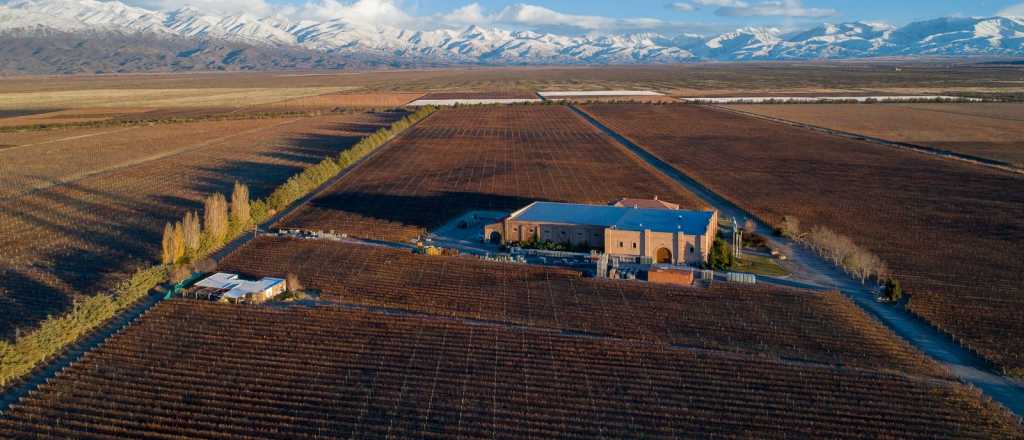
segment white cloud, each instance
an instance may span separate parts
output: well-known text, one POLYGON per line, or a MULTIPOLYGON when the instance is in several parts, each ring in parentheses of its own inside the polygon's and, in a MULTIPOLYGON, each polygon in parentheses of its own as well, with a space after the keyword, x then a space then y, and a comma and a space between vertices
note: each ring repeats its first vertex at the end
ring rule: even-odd
POLYGON ((679 3, 674 3, 668 6, 671 8, 681 12, 692 12, 698 9, 692 4, 686 3, 679 3))
MULTIPOLYGON (((725 6, 718 9, 715 14, 722 16, 735 17, 768 16, 801 17, 824 17, 836 15, 839 12, 833 9, 813 8, 805 8, 800 0, 771 0, 752 5, 732 6, 725 6)), ((703 0, 706 1, 719 1, 717 0, 703 0)))
POLYGON ((511 5, 490 14, 478 3, 472 3, 447 13, 434 15, 430 21, 435 24, 458 25, 506 26, 518 28, 571 28, 587 31, 613 31, 647 29, 666 26, 667 22, 652 18, 630 18, 622 19, 598 16, 566 14, 542 6, 527 4, 519 4, 511 5))
POLYGON ((739 0, 693 0, 693 4, 700 6, 707 6, 730 7, 747 7, 749 3, 739 0))
POLYGON ((491 20, 485 15, 483 7, 478 3, 472 3, 452 11, 446 14, 441 14, 438 18, 443 23, 463 25, 480 24, 487 23, 491 20))
POLYGON ((1024 2, 1016 5, 1006 8, 998 12, 997 15, 1002 16, 1015 16, 1024 17, 1024 2))
POLYGON ((354 2, 343 2, 336 0, 314 0, 300 6, 284 8, 278 12, 297 19, 324 21, 337 19, 356 24, 377 25, 406 25, 414 22, 415 18, 409 15, 392 0, 358 0, 354 2))
POLYGON ((650 28, 665 25, 663 21, 651 18, 640 18, 620 19, 598 16, 576 15, 561 13, 545 7, 527 4, 516 4, 504 8, 499 12, 491 17, 491 21, 498 24, 517 25, 531 27, 570 27, 593 31, 602 31, 650 28))

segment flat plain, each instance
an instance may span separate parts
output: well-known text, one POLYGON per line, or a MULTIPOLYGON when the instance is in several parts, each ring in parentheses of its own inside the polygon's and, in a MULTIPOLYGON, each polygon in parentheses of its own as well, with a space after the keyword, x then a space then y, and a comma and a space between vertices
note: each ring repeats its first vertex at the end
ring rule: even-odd
POLYGON ((952 434, 963 439, 1008 439, 1017 437, 1016 421, 975 392, 958 383, 723 353, 704 353, 609 338, 578 337, 540 329, 335 309, 244 307, 177 300, 161 303, 138 324, 118 335, 0 417, 0 434, 10 437, 109 439, 153 435, 231 439, 252 437, 289 439, 310 438, 631 438, 750 437, 770 439, 799 437, 934 439, 952 434))
MULTIPOLYGON (((88 75, 49 77, 30 76, 0 78, 0 94, 99 90, 248 89, 279 89, 306 90, 306 97, 330 91, 312 92, 320 88, 337 88, 346 93, 516 90, 529 93, 540 90, 656 90, 679 96, 789 95, 796 93, 862 95, 891 94, 939 94, 962 93, 982 95, 1023 95, 1019 68, 1012 66, 951 65, 944 61, 906 63, 900 59, 887 62, 845 62, 840 65, 830 63, 796 62, 725 64, 708 63, 665 66, 619 66, 597 67, 586 66, 392 70, 365 72, 315 73, 219 73, 88 75)), ((266 96, 273 91, 258 91, 255 95, 266 96)))
POLYGON ((14 143, 14 148, 0 149, 0 285, 0 335, 11 339, 18 329, 27 330, 44 318, 70 309, 76 296, 96 293, 130 273, 136 267, 150 265, 159 253, 160 233, 165 222, 177 220, 187 211, 201 208, 201 199, 214 192, 229 193, 235 180, 249 184, 253 197, 266 196, 274 187, 302 169, 344 149, 405 113, 399 112, 382 113, 356 113, 315 117, 262 119, 140 126, 112 129, 46 130, 22 133, 0 133, 0 143, 14 143))
MULTIPOLYGON (((1020 420, 890 331, 841 293, 716 282, 687 287, 591 278, 569 269, 410 253, 407 242, 470 210, 511 211, 537 200, 604 204, 621 197, 659 197, 691 209, 705 205, 564 105, 443 108, 403 133, 277 226, 338 231, 357 238, 403 242, 375 245, 261 236, 234 250, 216 269, 248 276, 294 278, 313 299, 260 305, 214 304, 186 297, 162 302, 0 414, 0 437, 9 438, 820 438, 1021 439, 1020 420)), ((654 90, 673 96, 871 95, 932 93, 1007 98, 1024 96, 1019 68, 892 61, 869 63, 748 63, 733 65, 503 68, 324 73, 209 73, 0 78, 0 338, 14 341, 38 322, 156 262, 163 224, 200 207, 202 198, 242 180, 257 198, 324 157, 339 153, 407 112, 384 109, 422 97, 531 97, 536 90, 654 90)), ((665 103, 580 104, 606 124, 770 223, 795 214, 805 226, 828 225, 883 256, 911 293, 910 309, 1005 369, 1024 368, 1024 328, 1015 313, 1024 303, 1022 177, 701 107, 665 103)), ((999 131, 1017 134, 1015 106, 893 105, 877 111, 912 125, 906 132, 962 149, 988 138, 987 154, 1011 154, 999 131), (991 131, 969 132, 969 121, 979 121, 991 131)))
POLYGON ((972 103, 968 104, 895 104, 873 105, 841 104, 789 105, 737 105, 729 107, 743 111, 810 125, 887 140, 943 149, 959 153, 993 160, 1024 168, 1024 103, 972 103))
POLYGON ((280 227, 330 231, 376 240, 406 241, 422 235, 469 211, 478 210, 512 211, 538 200, 605 204, 626 196, 656 196, 689 207, 704 206, 695 197, 631 155, 623 148, 564 106, 507 106, 503 107, 471 107, 441 110, 404 134, 379 155, 342 179, 330 189, 280 223, 280 227))
POLYGON ((1024 247, 1024 217, 1020 208, 1024 205, 1024 176, 829 135, 713 109, 684 105, 652 106, 647 105, 587 105, 586 111, 731 201, 777 226, 785 215, 796 216, 806 230, 821 224, 849 237, 879 255, 912 294, 910 309, 1008 371, 1024 367, 1024 321, 1015 317, 1024 300, 1024 247))

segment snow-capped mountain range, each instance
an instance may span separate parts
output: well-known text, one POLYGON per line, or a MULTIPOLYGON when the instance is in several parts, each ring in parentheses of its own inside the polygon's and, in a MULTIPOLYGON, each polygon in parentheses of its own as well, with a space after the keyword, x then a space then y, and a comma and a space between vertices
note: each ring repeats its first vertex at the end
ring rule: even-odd
POLYGON ((687 34, 673 37, 650 33, 588 37, 478 27, 418 31, 334 20, 325 22, 295 21, 282 17, 220 16, 189 7, 171 11, 153 11, 113 1, 85 0, 11 0, 0 6, 0 37, 5 41, 31 37, 36 44, 49 35, 61 35, 64 39, 76 37, 130 39, 191 41, 198 46, 211 44, 236 44, 251 48, 296 50, 333 56, 363 56, 424 63, 536 64, 580 63, 597 64, 666 63, 706 60, 768 60, 877 57, 882 56, 966 56, 971 55, 1024 56, 1024 17, 965 18, 942 18, 914 23, 899 28, 879 23, 858 22, 822 25, 809 30, 787 33, 775 28, 745 28, 719 35, 705 36, 687 34))

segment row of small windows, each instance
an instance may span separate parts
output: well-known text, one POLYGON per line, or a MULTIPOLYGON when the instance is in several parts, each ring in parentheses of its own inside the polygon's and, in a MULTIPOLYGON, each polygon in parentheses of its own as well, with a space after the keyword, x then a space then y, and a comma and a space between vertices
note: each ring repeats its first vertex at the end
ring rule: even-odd
MULTIPOLYGON (((696 252, 695 246, 690 245, 688 248, 688 252, 692 254, 696 252)), ((625 248, 625 243, 621 241, 617 243, 619 248, 625 248)), ((638 249, 638 243, 634 242, 630 244, 633 249, 638 249)), ((535 233, 537 229, 531 227, 529 230, 530 233, 535 233)), ((551 231, 544 231, 544 236, 549 236, 551 233, 551 231)), ((596 238, 600 237, 600 233, 595 233, 592 235, 596 238)), ((581 236, 584 234, 582 231, 578 231, 576 235, 581 236)), ((566 231, 560 231, 561 235, 566 235, 566 231)))

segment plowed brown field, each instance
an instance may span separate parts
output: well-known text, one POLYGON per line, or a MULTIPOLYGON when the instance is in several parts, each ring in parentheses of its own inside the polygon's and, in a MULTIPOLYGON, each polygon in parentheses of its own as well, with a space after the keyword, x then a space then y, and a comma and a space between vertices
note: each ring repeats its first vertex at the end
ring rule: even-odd
POLYGON ((363 137, 401 116, 401 112, 292 119, 249 120, 135 127, 98 134, 93 130, 85 130, 91 137, 74 137, 75 130, 49 134, 63 137, 43 143, 0 150, 0 332, 0 337, 11 338, 17 328, 27 329, 48 315, 56 315, 70 308, 76 295, 94 293, 139 264, 150 264, 159 252, 160 234, 165 222, 179 219, 186 210, 199 209, 203 197, 214 192, 229 192, 235 179, 249 184, 254 197, 262 197, 295 173, 331 154, 343 150, 363 137))
POLYGON ((693 196, 631 155, 623 148, 564 106, 507 106, 441 110, 404 134, 378 156, 342 179, 331 189, 278 225, 284 227, 340 232, 363 238, 403 241, 419 236, 472 209, 512 211, 538 200, 604 204, 622 197, 659 197, 686 207, 703 206, 693 196))
POLYGON ((781 124, 695 106, 593 105, 585 109, 616 130, 720 194, 771 223, 778 223, 783 215, 796 215, 805 227, 824 224, 879 254, 913 294, 910 304, 912 310, 1006 369, 1024 368, 1024 321, 1017 315, 1024 302, 1024 187, 1024 177, 969 164, 822 134, 781 124))
POLYGON ((241 307, 179 300, 162 303, 138 322, 44 385, 0 418, 0 436, 7 438, 139 438, 143 437, 245 439, 379 438, 424 439, 561 439, 796 438, 1018 439, 1021 431, 1008 413, 959 383, 721 353, 709 353, 619 340, 570 336, 555 332, 432 318, 404 317, 327 308, 283 308, 241 307))
POLYGON ((1024 104, 1015 103, 995 104, 896 104, 874 105, 841 104, 815 105, 744 105, 730 106, 739 110, 840 131, 865 135, 882 139, 938 148, 964 154, 1003 162, 1019 167, 1024 167, 1024 104))
POLYGON ((305 288, 323 291, 321 299, 342 303, 403 309, 423 313, 610 336, 709 349, 746 352, 811 362, 893 370, 940 377, 947 373, 887 331, 838 293, 821 294, 770 287, 716 286, 712 289, 673 287, 643 283, 582 278, 578 272, 540 267, 489 262, 474 258, 446 258, 415 255, 407 251, 321 241, 261 238, 245 246, 221 263, 219 270, 256 277, 296 275, 305 288))

